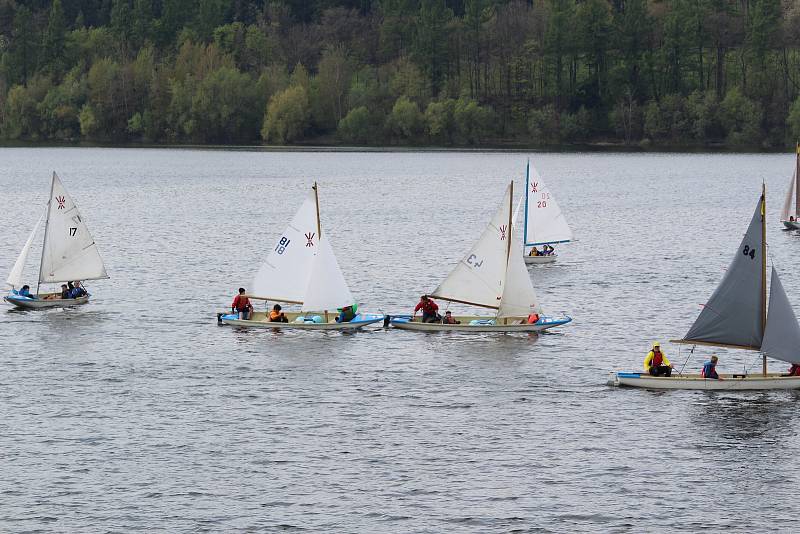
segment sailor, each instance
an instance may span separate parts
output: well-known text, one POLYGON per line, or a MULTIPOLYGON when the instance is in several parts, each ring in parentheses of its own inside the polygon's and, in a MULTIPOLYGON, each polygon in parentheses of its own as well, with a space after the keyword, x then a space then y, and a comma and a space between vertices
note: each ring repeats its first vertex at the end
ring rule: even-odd
POLYGON ((445 312, 445 315, 442 320, 442 324, 461 324, 461 322, 455 319, 452 315, 451 310, 450 312, 449 310, 445 312))
POLYGON ((534 324, 538 322, 540 318, 539 314, 535 312, 532 312, 527 318, 527 323, 530 324, 534 324))
POLYGON ((231 306, 232 312, 238 314, 238 318, 242 320, 248 320, 252 312, 253 308, 246 294, 246 289, 240 287, 237 294, 234 298, 231 306))
POLYGON ((721 379, 716 371, 716 365, 718 361, 718 357, 716 355, 712 355, 711 360, 705 363, 701 372, 701 377, 708 379, 721 379))
POLYGON ((81 281, 74 281, 73 286, 69 292, 69 298, 78 298, 83 297, 89 295, 86 291, 81 285, 81 281))
POLYGON ((23 285, 21 289, 18 291, 18 295, 30 298, 35 300, 36 296, 30 293, 30 289, 29 285, 23 285))
POLYGON ((337 323, 348 322, 352 321, 356 315, 353 306, 346 306, 340 309, 340 313, 335 319, 337 323))
POLYGON ((529 256, 535 257, 540 255, 540 253, 537 248, 537 247, 534 246, 529 253, 529 256))
POLYGON ((275 304, 272 310, 269 315, 269 322, 282 322, 287 323, 288 319, 285 315, 281 310, 282 308, 279 304, 275 304))
POLYGON ((782 375, 785 376, 800 376, 800 364, 793 363, 789 369, 788 374, 782 375))
POLYGON ((426 295, 422 295, 419 302, 414 309, 414 312, 412 316, 412 320, 415 318, 418 311, 422 310, 422 322, 427 323, 436 322, 441 320, 441 317, 438 313, 438 305, 426 295))
POLYGON ((660 343, 656 341, 652 345, 651 349, 644 360, 644 371, 653 376, 659 376, 663 375, 667 377, 671 376, 673 366, 664 354, 661 352, 660 343))

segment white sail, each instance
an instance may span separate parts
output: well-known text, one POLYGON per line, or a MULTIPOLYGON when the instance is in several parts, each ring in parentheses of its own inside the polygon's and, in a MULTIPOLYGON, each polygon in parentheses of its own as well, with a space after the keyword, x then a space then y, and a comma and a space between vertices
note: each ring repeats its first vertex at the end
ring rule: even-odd
POLYGON ((19 289, 22 285, 22 279, 24 267, 33 241, 44 219, 46 214, 43 213, 37 222, 22 249, 7 279, 7 285, 13 289, 19 289))
POLYGON ((757 205, 747 230, 724 277, 685 336, 684 341, 736 346, 743 348, 758 349, 761 345, 763 335, 760 306, 762 291, 762 223, 764 205, 762 196, 757 205))
POLYGON ((572 232, 563 214, 554 197, 546 186, 536 170, 528 164, 528 171, 526 175, 526 192, 525 231, 524 236, 525 246, 535 246, 545 244, 560 243, 572 240, 572 232))
POLYGON ((792 202, 795 190, 797 177, 797 172, 796 169, 791 178, 786 194, 781 215, 781 221, 788 221, 790 215, 792 202))
MULTIPOLYGON (((503 290, 498 312, 498 318, 526 316, 533 312, 541 313, 541 309, 528 271, 525 265, 522 253, 522 248, 512 241, 512 245, 508 262, 503 290)), ((518 235, 516 223, 522 199, 520 199, 512 220, 512 238, 518 235)))
POLYGON ((306 289, 304 293, 302 311, 331 311, 354 304, 354 299, 349 289, 334 253, 329 239, 326 235, 318 241, 318 247, 314 256, 306 289))
POLYGON ((430 296, 490 308, 498 308, 502 293, 502 287, 507 265, 507 245, 510 238, 509 226, 511 185, 509 185, 497 211, 477 242, 430 296))
POLYGON ((762 352, 770 357, 794 364, 800 364, 800 326, 777 273, 773 266, 771 277, 768 317, 761 348, 762 352))
POLYGON ((57 175, 53 173, 50 199, 48 206, 39 282, 54 283, 77 280, 88 280, 108 278, 105 267, 95 243, 79 211, 57 175))
POLYGON ((251 295, 272 300, 302 303, 308 283, 313 257, 318 247, 317 222, 315 193, 312 189, 281 236, 256 274, 251 295))

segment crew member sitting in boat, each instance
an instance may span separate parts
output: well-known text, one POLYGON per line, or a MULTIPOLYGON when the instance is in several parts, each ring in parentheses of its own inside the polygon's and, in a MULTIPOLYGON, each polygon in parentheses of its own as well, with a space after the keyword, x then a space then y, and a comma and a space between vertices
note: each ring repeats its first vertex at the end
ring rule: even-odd
POLYGON ((449 310, 445 312, 445 315, 442 320, 442 324, 461 324, 461 321, 456 320, 452 315, 451 310, 450 312, 449 310))
POLYGON ((29 285, 23 285, 21 289, 18 291, 18 295, 23 297, 27 297, 32 299, 36 299, 36 296, 30 293, 30 289, 29 285))
POLYGON ((716 365, 718 361, 718 357, 714 354, 709 361, 705 363, 701 372, 701 377, 708 379, 721 379, 716 371, 716 365))
POLYGON ((77 299, 78 298, 83 297, 88 295, 87 291, 82 287, 80 281, 75 281, 71 284, 73 285, 69 292, 69 298, 77 299))
POLYGON ((279 304, 275 304, 272 310, 269 314, 269 322, 282 322, 287 323, 288 319, 285 315, 281 310, 282 308, 279 304))
POLYGON ((667 377, 671 376, 673 366, 661 350, 659 342, 654 342, 651 349, 644 360, 644 368, 646 372, 653 376, 659 376, 663 375, 667 377))
POLYGON ((788 373, 781 376, 800 376, 800 364, 792 364, 788 371, 788 373))
POLYGON ((529 253, 529 256, 536 257, 536 256, 540 256, 542 254, 538 251, 537 247, 534 246, 529 253))
POLYGON ((543 248, 542 255, 546 256, 550 256, 554 253, 554 249, 552 246, 548 245, 544 245, 543 248))
POLYGON ((238 289, 238 293, 234 298, 231 307, 233 313, 237 314, 239 319, 244 320, 248 320, 252 314, 253 307, 246 295, 246 289, 241 287, 238 289))
POLYGON ((535 324, 539 321, 540 317, 538 313, 534 312, 532 312, 527 318, 527 323, 530 324, 535 324))
POLYGON ((65 300, 70 298, 70 289, 67 284, 61 284, 61 293, 55 293, 44 296, 44 300, 56 300, 60 299, 65 300))
POLYGON ((356 314, 353 306, 346 306, 340 309, 340 313, 335 319, 337 323, 348 322, 352 321, 355 318, 356 314))
POLYGON ((426 295, 422 295, 419 302, 415 308, 412 317, 412 322, 418 311, 422 310, 422 323, 428 323, 437 322, 441 320, 441 317, 438 313, 438 305, 426 295))

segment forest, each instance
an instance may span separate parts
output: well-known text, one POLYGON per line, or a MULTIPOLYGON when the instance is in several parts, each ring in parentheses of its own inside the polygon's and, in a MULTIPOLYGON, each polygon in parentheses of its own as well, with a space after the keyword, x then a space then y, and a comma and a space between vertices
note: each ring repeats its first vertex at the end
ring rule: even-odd
POLYGON ((483 146, 543 146, 719 147, 735 149, 782 149, 800 138, 800 0, 15 0, 0 0, 0 137, 4 142, 193 144, 483 146))

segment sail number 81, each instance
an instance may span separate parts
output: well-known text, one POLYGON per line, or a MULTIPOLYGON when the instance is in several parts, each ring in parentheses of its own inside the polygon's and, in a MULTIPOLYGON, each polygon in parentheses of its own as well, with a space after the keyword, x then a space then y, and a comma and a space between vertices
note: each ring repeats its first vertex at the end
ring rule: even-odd
POLYGON ((743 255, 748 256, 752 259, 754 259, 755 258, 756 250, 755 248, 751 248, 747 245, 745 245, 742 251, 743 255))
POLYGON ((291 240, 286 238, 287 237, 282 237, 279 242, 275 249, 276 252, 280 255, 282 255, 290 243, 291 240))

